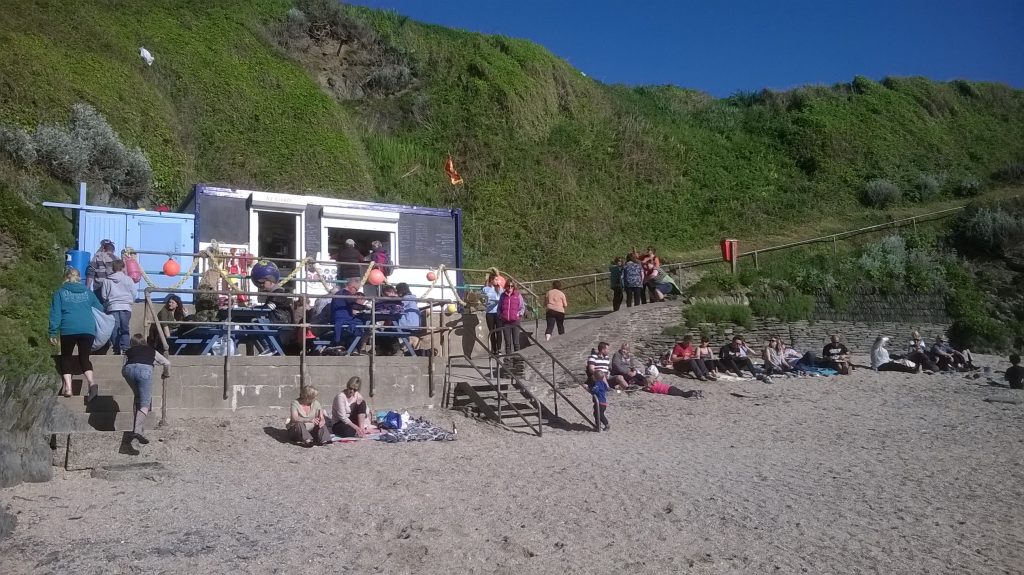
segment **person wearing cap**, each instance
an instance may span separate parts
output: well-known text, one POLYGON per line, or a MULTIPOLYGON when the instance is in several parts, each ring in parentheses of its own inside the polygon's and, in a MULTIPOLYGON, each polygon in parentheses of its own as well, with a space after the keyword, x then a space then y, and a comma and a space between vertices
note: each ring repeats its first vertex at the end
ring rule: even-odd
POLYGON ((362 254, 356 247, 355 241, 350 238, 345 240, 344 247, 335 258, 338 263, 337 278, 339 282, 345 282, 351 279, 361 280, 363 272, 365 268, 363 265, 365 261, 362 254))
MULTIPOLYGON (((295 323, 292 311, 293 300, 279 283, 280 275, 277 266, 268 266, 259 269, 263 272, 260 277, 252 277, 260 292, 269 292, 275 295, 259 296, 260 302, 264 308, 270 311, 269 316, 270 324, 286 324, 295 323)), ((280 326, 275 328, 278 332, 281 344, 286 347, 291 346, 295 341, 295 329, 280 326)))
POLYGON ((110 239, 105 239, 100 242, 99 248, 90 261, 86 271, 86 286, 90 289, 94 291, 102 303, 103 301, 101 291, 106 278, 114 273, 113 264, 115 258, 115 245, 110 239))
MULTIPOLYGON (((969 369, 972 367, 968 358, 964 353, 956 350, 948 344, 948 338, 944 335, 939 334, 931 348, 930 353, 935 360, 939 369, 943 371, 955 371, 961 369, 969 369)), ((966 351, 966 355, 971 352, 966 351)))
POLYGON ((720 349, 719 356, 719 363, 724 371, 735 373, 737 377, 743 377, 742 371, 746 370, 750 372, 751 376, 757 377, 758 371, 753 364, 749 357, 753 352, 745 343, 742 336, 736 335, 731 341, 720 349))

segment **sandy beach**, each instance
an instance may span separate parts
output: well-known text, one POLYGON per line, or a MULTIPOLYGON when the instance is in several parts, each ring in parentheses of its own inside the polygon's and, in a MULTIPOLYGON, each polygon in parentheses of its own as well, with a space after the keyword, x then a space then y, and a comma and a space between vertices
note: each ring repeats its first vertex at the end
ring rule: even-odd
MULTIPOLYGON (((19 520, 15 533, 0 543, 4 573, 332 573, 771 573, 1020 573, 1024 568, 1024 394, 957 375, 880 374, 861 369, 848 377, 781 380, 773 386, 751 381, 701 384, 706 399, 692 400, 641 393, 614 395, 609 413, 613 429, 606 433, 547 430, 542 439, 443 411, 419 414, 443 426, 459 425, 457 442, 388 445, 372 442, 305 449, 285 444, 263 429, 283 423, 275 418, 180 421, 166 472, 131 480, 92 478, 89 472, 58 471, 50 484, 25 484, 0 492, 0 500, 19 520)), ((699 382, 668 376, 667 381, 687 389, 699 382)), ((997 358, 985 357, 981 363, 1005 369, 997 358)))

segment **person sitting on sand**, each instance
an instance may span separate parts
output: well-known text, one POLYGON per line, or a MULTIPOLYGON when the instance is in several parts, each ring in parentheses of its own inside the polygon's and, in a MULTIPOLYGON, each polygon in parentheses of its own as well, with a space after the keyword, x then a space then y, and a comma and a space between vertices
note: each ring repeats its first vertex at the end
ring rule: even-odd
POLYGON ((796 371, 795 367, 788 362, 785 356, 785 349, 781 340, 779 337, 771 337, 768 343, 764 348, 762 352, 762 358, 764 362, 764 369, 768 375, 782 374, 796 371))
POLYGON ((707 336, 702 336, 701 339, 700 344, 697 349, 697 357, 704 362, 705 365, 708 369, 709 373, 717 378, 719 374, 719 362, 707 336))
POLYGON ((608 405, 607 394, 609 390, 607 379, 607 370, 599 368, 594 371, 594 380, 589 388, 593 399, 595 424, 601 426, 602 431, 607 431, 611 428, 606 415, 606 410, 608 405))
POLYGON ((611 356, 610 369, 610 377, 613 387, 618 387, 618 384, 624 384, 628 387, 639 387, 643 385, 643 376, 637 368, 634 360, 630 352, 630 345, 627 343, 622 343, 619 350, 611 356))
POLYGON ((361 379, 356 376, 349 379, 343 391, 336 396, 332 404, 332 432, 337 436, 345 438, 364 437, 369 429, 367 404, 360 393, 361 385, 361 379))
POLYGON ((315 387, 308 385, 301 388, 299 397, 292 401, 290 409, 290 420, 287 426, 288 435, 290 440, 303 446, 326 445, 330 443, 330 433, 326 425, 326 415, 317 398, 318 392, 315 387))
POLYGON ((909 346, 908 353, 905 358, 917 364, 920 364, 925 373, 931 374, 939 370, 929 354, 928 353, 927 345, 917 331, 913 331, 909 346))
POLYGON ((687 398, 703 398, 702 390, 684 390, 661 382, 652 376, 646 376, 643 391, 655 394, 662 394, 687 398))
MULTIPOLYGON (((597 344, 597 351, 591 351, 590 357, 587 358, 587 385, 590 386, 594 381, 594 375, 599 369, 607 373, 611 371, 611 356, 608 355, 608 350, 612 347, 606 342, 601 342, 597 344)), ((610 386, 617 390, 622 390, 627 389, 628 385, 625 378, 620 375, 613 375, 609 381, 610 386)))
POLYGON ((1008 357, 1012 366, 1005 371, 1005 378, 1008 382, 1011 389, 1024 389, 1024 368, 1021 367, 1021 356, 1015 352, 1008 357))
POLYGON ((886 346, 891 339, 880 335, 876 339, 872 347, 871 354, 871 361, 872 369, 879 371, 893 371, 907 373, 919 373, 922 366, 905 359, 898 362, 891 360, 886 346))
POLYGON ((745 343, 742 336, 736 335, 731 341, 720 349, 719 356, 719 360, 720 368, 726 371, 735 373, 737 377, 743 377, 742 370, 748 370, 752 376, 757 377, 757 370, 754 366, 749 357, 753 352, 745 343))
POLYGON ((962 352, 956 350, 948 344, 948 339, 943 335, 938 335, 934 344, 931 348, 930 354, 934 359, 939 369, 943 371, 948 371, 967 370, 973 368, 968 358, 969 350, 962 352))
POLYGON ((693 344, 691 335, 686 335, 674 346, 669 358, 669 360, 674 370, 684 373, 690 373, 700 381, 715 380, 714 376, 711 376, 706 364, 697 355, 697 349, 693 344))
POLYGON ((849 375, 851 368, 849 351, 846 346, 840 342, 840 335, 834 332, 830 337, 830 342, 823 347, 822 353, 823 363, 824 367, 830 368, 836 370, 839 374, 849 375))

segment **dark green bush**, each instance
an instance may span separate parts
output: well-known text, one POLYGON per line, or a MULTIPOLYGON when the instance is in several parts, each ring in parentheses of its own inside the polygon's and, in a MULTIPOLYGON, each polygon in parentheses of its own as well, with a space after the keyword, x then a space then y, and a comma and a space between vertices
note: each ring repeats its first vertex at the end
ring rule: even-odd
POLYGON ((961 198, 968 197, 973 197, 979 195, 983 190, 983 183, 977 177, 971 176, 967 176, 958 182, 954 189, 954 195, 961 198))
POLYGON ((968 271, 959 264, 951 264, 947 266, 952 292, 947 304, 947 311, 953 321, 949 335, 954 345, 980 352, 999 352, 1007 349, 1011 343, 1011 332, 1005 324, 994 317, 993 311, 985 300, 985 294, 980 290, 968 271))
POLYGON ((993 179, 1003 183, 1017 183, 1024 182, 1024 162, 1011 162, 997 169, 993 174, 993 179))
POLYGON ((916 202, 923 202, 931 200, 940 193, 942 185, 940 178, 933 174, 921 173, 914 179, 911 187, 906 197, 911 201, 916 202))
POLYGON ((879 178, 870 181, 863 187, 861 200, 864 204, 878 209, 882 209, 900 201, 902 195, 898 186, 894 183, 888 180, 879 178))
POLYGON ((954 224, 954 238, 958 249, 993 254, 1001 254, 1007 249, 1024 241, 1024 213, 1012 213, 1000 206, 981 206, 969 209, 959 215, 954 224))
POLYGON ((787 322, 806 320, 811 320, 815 306, 815 300, 814 296, 793 292, 787 293, 766 294, 751 297, 750 308, 756 316, 766 318, 775 318, 787 322))
POLYGON ((729 322, 749 328, 752 324, 752 315, 750 306, 739 304, 728 304, 708 302, 699 302, 686 309, 685 313, 686 324, 691 327, 696 327, 702 323, 712 323, 729 322))

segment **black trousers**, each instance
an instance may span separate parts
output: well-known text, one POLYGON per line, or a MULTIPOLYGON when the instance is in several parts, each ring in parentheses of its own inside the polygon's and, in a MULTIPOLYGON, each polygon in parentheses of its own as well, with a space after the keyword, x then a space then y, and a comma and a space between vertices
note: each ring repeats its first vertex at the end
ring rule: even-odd
POLYGON ((707 377, 708 373, 709 372, 705 362, 701 359, 693 358, 694 359, 683 360, 679 360, 673 363, 673 368, 678 371, 691 373, 698 377, 707 377))
POLYGON ((737 359, 720 358, 719 363, 726 371, 730 371, 742 377, 742 370, 747 370, 753 375, 757 375, 750 358, 735 358, 737 359))
POLYGON ((906 355, 907 359, 917 364, 921 365, 923 369, 933 371, 938 371, 939 368, 926 353, 920 351, 916 351, 906 355))
POLYGON ((60 365, 62 374, 72 374, 75 370, 76 365, 82 372, 94 370, 90 359, 91 348, 94 340, 94 336, 89 334, 60 335, 60 365), (78 349, 78 355, 76 360, 74 353, 76 346, 78 349))
POLYGON ((612 300, 613 307, 613 311, 618 311, 620 308, 623 301, 623 288, 619 287, 617 288, 612 288, 613 294, 613 302, 612 300))
POLYGON ((920 370, 921 366, 914 368, 894 362, 888 362, 878 367, 878 371, 890 371, 908 373, 916 373, 920 370))
POLYGON ((627 307, 631 307, 634 305, 640 305, 642 302, 642 298, 643 288, 639 287, 626 287, 624 288, 626 299, 626 303, 627 307))
POLYGON ((502 338, 502 332, 499 330, 500 324, 497 313, 487 313, 485 317, 487 328, 490 333, 490 340, 491 352, 496 354, 501 352, 502 338))
POLYGON ((558 335, 565 335, 565 330, 564 325, 565 313, 552 310, 546 310, 546 329, 545 334, 548 335, 552 334, 557 324, 558 335))
POLYGON ((690 398, 696 395, 696 392, 693 390, 683 390, 674 386, 669 387, 668 395, 673 396, 677 396, 686 398, 690 398))
MULTIPOLYGON (((356 437, 357 435, 356 431, 342 419, 333 423, 332 428, 334 435, 345 438, 356 437)), ((351 410, 349 418, 349 422, 359 426, 358 415, 366 415, 367 407, 365 400, 351 406, 351 410)))

